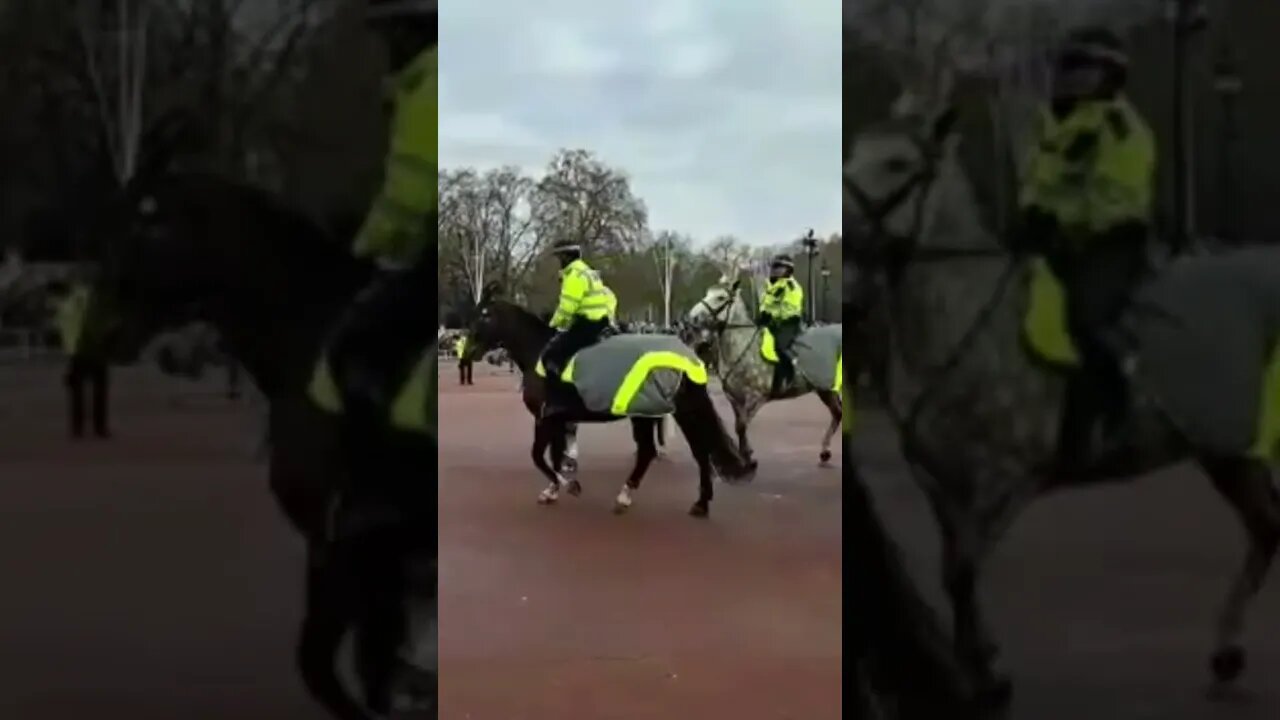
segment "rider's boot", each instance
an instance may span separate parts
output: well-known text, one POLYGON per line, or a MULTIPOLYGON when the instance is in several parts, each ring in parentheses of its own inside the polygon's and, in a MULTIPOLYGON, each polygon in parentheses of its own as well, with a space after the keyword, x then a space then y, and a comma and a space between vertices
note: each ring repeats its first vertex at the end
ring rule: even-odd
POLYGON ((779 351, 778 356, 779 360, 774 370, 770 395, 775 398, 780 397, 789 389, 794 375, 794 363, 788 351, 779 351))

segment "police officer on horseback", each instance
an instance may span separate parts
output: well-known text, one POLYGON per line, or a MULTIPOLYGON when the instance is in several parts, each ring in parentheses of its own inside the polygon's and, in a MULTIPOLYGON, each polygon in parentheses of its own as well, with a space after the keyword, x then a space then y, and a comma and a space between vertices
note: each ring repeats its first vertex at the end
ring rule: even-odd
POLYGON ((437 301, 433 295, 435 258, 427 252, 435 239, 437 208, 437 0, 369 0, 368 16, 369 26, 385 40, 393 78, 389 86, 393 108, 383 185, 353 243, 354 254, 375 261, 381 270, 371 285, 360 295, 341 322, 331 347, 331 365, 342 394, 348 417, 371 432, 385 423, 396 391, 419 354, 432 343, 430 314, 437 301))
MULTIPOLYGON (((574 242, 563 242, 553 247, 552 252, 560 264, 561 287, 558 304, 549 324, 558 331, 548 343, 542 354, 542 364, 548 378, 558 378, 573 355, 598 341, 612 329, 613 317, 616 307, 616 297, 601 279, 598 272, 589 266, 582 257, 581 246, 574 242)), ((558 383, 553 381, 549 385, 554 388, 558 383)))
POLYGON ((789 255, 780 254, 772 258, 770 265, 770 282, 761 296, 756 324, 766 329, 773 335, 778 361, 778 368, 774 374, 771 395, 779 396, 790 383, 794 374, 794 363, 790 350, 791 346, 802 331, 802 317, 804 294, 801 286, 794 278, 794 262, 789 255))
POLYGON ((1152 208, 1156 152, 1152 131, 1124 94, 1129 60, 1118 37, 1108 29, 1090 27, 1071 33, 1056 62, 1052 99, 1040 114, 1038 134, 1020 200, 1023 222, 1017 241, 1023 250, 1043 253, 1065 289, 1067 322, 1082 365, 1070 380, 1059 443, 1058 472, 1069 471, 1089 456, 1094 426, 1099 417, 1117 427, 1127 411, 1127 385, 1109 334, 1146 267, 1146 248, 1152 208))

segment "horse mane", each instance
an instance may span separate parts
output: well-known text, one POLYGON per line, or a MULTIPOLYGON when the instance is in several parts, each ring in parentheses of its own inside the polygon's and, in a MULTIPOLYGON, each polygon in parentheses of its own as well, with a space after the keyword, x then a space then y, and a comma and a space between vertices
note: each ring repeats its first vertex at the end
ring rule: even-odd
POLYGON ((180 204, 203 203, 210 205, 230 204, 241 212, 248 211, 271 226, 264 239, 285 257, 324 276, 326 280, 335 279, 358 283, 368 279, 373 269, 371 264, 352 256, 348 246, 336 238, 305 212, 292 205, 283 197, 266 189, 206 172, 192 171, 179 171, 158 176, 144 185, 130 188, 126 196, 135 202, 147 194, 170 198, 180 204))
POLYGON ((494 300, 491 305, 500 306, 509 309, 520 323, 527 326, 531 333, 539 337, 548 337, 553 332, 549 325, 534 313, 513 302, 505 300, 494 300))

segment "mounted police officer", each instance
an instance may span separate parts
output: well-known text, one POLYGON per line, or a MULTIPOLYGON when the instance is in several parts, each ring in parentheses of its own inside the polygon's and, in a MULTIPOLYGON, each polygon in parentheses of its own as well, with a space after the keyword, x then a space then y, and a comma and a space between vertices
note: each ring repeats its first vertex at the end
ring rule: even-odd
POLYGON ((804 294, 802 287, 794 278, 794 262, 789 255, 781 254, 772 258, 770 265, 770 282, 761 296, 757 324, 768 329, 773 336, 778 359, 778 368, 774 374, 771 395, 779 396, 789 384, 794 374, 794 362, 790 352, 791 346, 802 331, 802 318, 804 294))
POLYGON ((1146 267, 1146 248, 1152 208, 1156 151, 1152 131, 1124 94, 1129 60, 1117 35, 1104 28, 1084 28, 1070 34, 1056 61, 1052 100, 1040 113, 1037 142, 1021 197, 1023 224, 1018 242, 1022 249, 1043 253, 1064 286, 1068 326, 1082 365, 1070 380, 1059 444, 1058 470, 1068 472, 1090 455, 1094 424, 1100 417, 1117 426, 1127 410, 1127 386, 1109 335, 1146 267))
POLYGON ((435 259, 428 251, 435 240, 437 204, 437 0, 370 0, 368 12, 369 26, 385 40, 392 73, 388 87, 393 107, 383 184, 353 244, 355 255, 375 261, 381 270, 371 286, 360 295, 341 322, 331 348, 331 363, 350 422, 372 433, 385 426, 394 394, 421 352, 431 344, 430 324, 434 306, 435 259))
MULTIPOLYGON (((582 257, 581 245, 573 242, 564 242, 553 247, 552 252, 560 264, 561 287, 558 304, 550 323, 557 331, 544 350, 541 359, 548 378, 558 378, 573 355, 600 340, 612 328, 612 318, 616 305, 616 297, 600 278, 599 273, 588 265, 582 257)), ((555 388, 559 383, 552 381, 548 388, 555 388)))

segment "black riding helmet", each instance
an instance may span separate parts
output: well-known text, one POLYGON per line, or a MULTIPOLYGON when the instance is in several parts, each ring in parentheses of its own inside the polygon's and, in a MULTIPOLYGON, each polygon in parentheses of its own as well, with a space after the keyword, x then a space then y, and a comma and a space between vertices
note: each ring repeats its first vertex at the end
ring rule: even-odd
POLYGON ((563 241, 553 246, 550 251, 552 255, 556 257, 562 268, 582 257, 582 249, 579 243, 571 241, 563 241))
POLYGON ((1078 29, 1069 34, 1058 54, 1055 70, 1056 95, 1060 97, 1111 96, 1124 87, 1127 81, 1129 58, 1123 43, 1117 34, 1105 27, 1091 26, 1078 29), (1091 88, 1080 87, 1079 77, 1086 77, 1095 72, 1099 75, 1091 88))
POLYGON ((438 0, 368 0, 366 19, 370 29, 382 35, 387 43, 392 72, 399 71, 425 49, 438 45, 438 0))
POLYGON ((773 257, 770 262, 770 276, 775 278, 779 277, 790 276, 794 271, 794 262, 791 256, 787 254, 780 254, 773 257))

